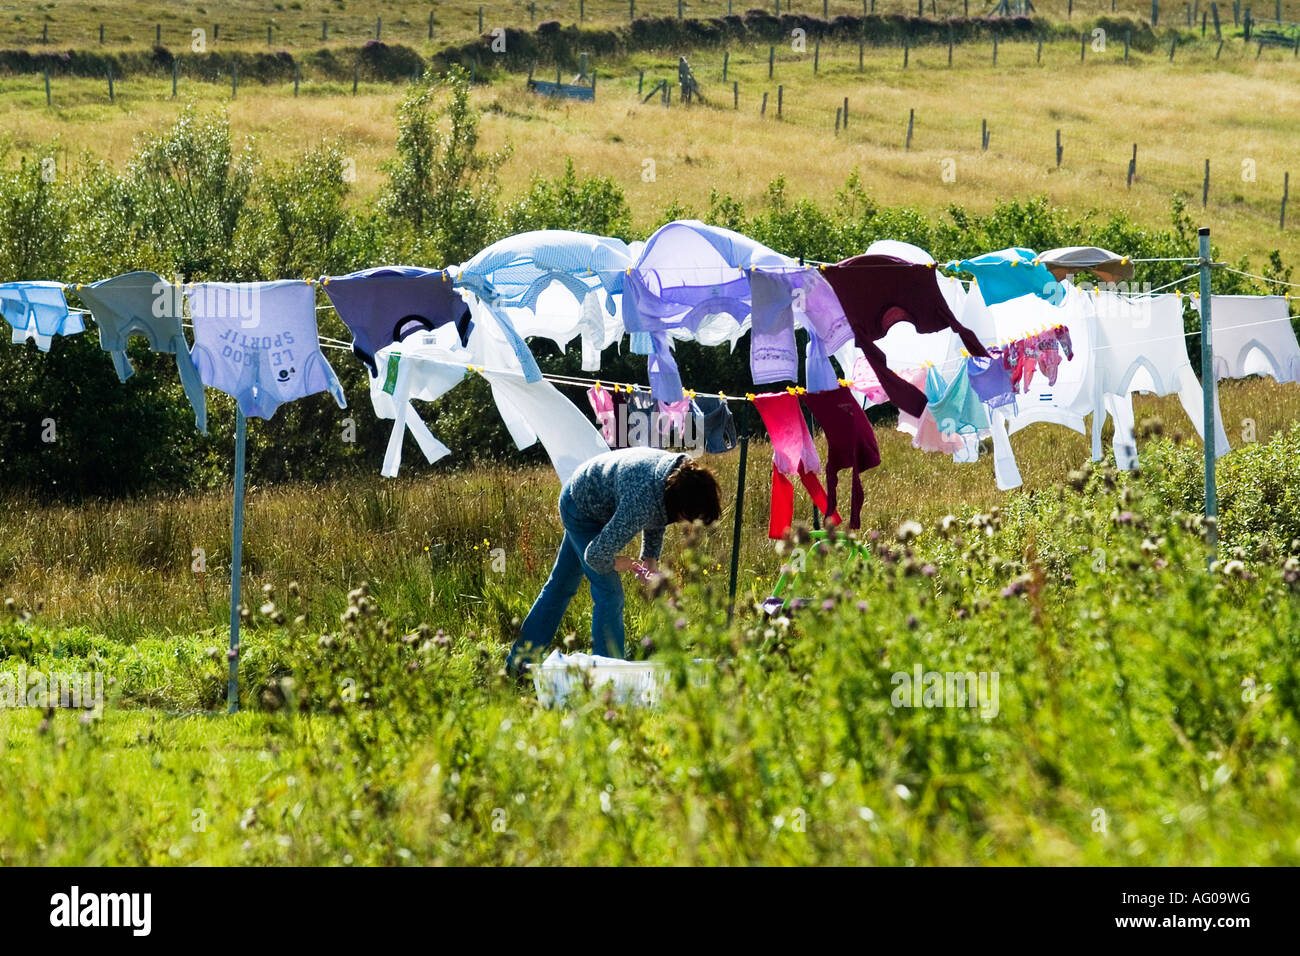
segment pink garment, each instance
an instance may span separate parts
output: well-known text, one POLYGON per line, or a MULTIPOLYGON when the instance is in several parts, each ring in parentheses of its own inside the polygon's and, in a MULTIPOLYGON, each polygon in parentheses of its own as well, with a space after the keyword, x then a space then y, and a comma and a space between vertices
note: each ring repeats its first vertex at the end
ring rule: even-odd
MULTIPOLYGON (((773 478, 769 538, 780 539, 789 529, 793 516, 793 486, 789 476, 797 474, 818 509, 825 515, 828 511, 827 494, 817 474, 821 468, 821 462, 806 423, 799 400, 792 393, 764 393, 755 397, 754 404, 770 435, 773 447, 773 478)), ((835 511, 829 511, 827 524, 839 524, 841 519, 835 511)))
POLYGON ((941 431, 928 405, 917 421, 916 431, 912 443, 914 448, 929 452, 940 452, 951 455, 964 450, 964 440, 955 432, 945 434, 941 431))
POLYGON ((658 402, 659 414, 659 425, 661 433, 670 434, 672 429, 676 428, 680 434, 685 432, 685 420, 690 408, 690 399, 684 399, 677 402, 668 403, 661 400, 658 402))
POLYGON ((617 423, 612 395, 602 387, 594 386, 588 390, 587 394, 601 428, 602 436, 607 443, 614 447, 617 437, 617 423))
POLYGON ((1037 350, 1037 370, 1046 376, 1050 385, 1055 386, 1058 375, 1059 367, 1062 360, 1059 343, 1054 331, 1049 331, 1038 336, 1035 340, 1035 346, 1037 350))
POLYGON ((875 371, 864 356, 859 356, 855 361, 852 373, 853 391, 863 395, 872 404, 880 404, 888 401, 888 396, 884 390, 875 371))
MULTIPOLYGON (((922 451, 952 454, 964 449, 964 442, 955 432, 947 434, 941 432, 928 404, 919 416, 913 416, 899 408, 898 429, 913 436, 912 446, 922 451)), ((906 382, 924 393, 928 376, 927 369, 922 367, 902 371, 899 376, 906 382)))

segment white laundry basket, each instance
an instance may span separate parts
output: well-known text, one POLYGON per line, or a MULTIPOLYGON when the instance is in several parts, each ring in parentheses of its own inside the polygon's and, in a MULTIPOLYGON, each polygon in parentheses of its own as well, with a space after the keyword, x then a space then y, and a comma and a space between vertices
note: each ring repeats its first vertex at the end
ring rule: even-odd
POLYGON ((555 649, 542 663, 531 668, 539 700, 546 707, 562 707, 574 691, 587 686, 594 690, 612 684, 614 702, 639 706, 653 706, 658 703, 666 672, 661 663, 652 661, 629 661, 580 653, 565 655, 555 649))

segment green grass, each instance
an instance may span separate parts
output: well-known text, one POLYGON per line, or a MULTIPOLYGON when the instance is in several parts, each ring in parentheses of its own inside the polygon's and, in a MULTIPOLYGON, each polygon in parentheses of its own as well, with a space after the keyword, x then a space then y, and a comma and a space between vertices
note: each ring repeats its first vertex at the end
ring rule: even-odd
MULTIPOLYGON (((1224 386, 1224 418, 1256 417, 1261 442, 1236 449, 1220 466, 1223 558, 1209 574, 1193 514, 1198 510, 1200 446, 1172 441, 1181 414, 1169 400, 1139 400, 1138 418, 1163 418, 1166 438, 1144 440, 1140 476, 1087 465, 1083 436, 1041 426, 1014 438, 1028 488, 1007 496, 994 492, 987 459, 970 467, 903 449, 900 434, 880 429, 886 465, 867 477, 870 558, 861 563, 765 538, 768 456, 763 443, 752 446, 737 621, 725 623, 730 513, 708 534, 668 536, 669 587, 654 598, 632 587, 628 644, 683 675, 654 712, 618 706, 594 694, 569 711, 544 712, 498 676, 513 617, 522 614, 545 575, 557 540, 553 474, 495 469, 330 487, 254 489, 249 501, 242 714, 223 717, 226 496, 212 494, 60 509, 9 500, 0 515, 2 591, 15 602, 0 614, 0 670, 102 671, 109 682, 104 719, 80 722, 74 711, 0 710, 0 862, 84 864, 781 863, 1294 864, 1300 859, 1296 774, 1300 657, 1297 641, 1300 505, 1289 480, 1300 460, 1297 389, 1257 380, 1224 386), (892 708, 895 675, 915 669, 1000 674, 999 714, 987 720, 963 708, 892 708), (794 609, 774 620, 754 611, 784 563, 806 562, 794 609), (189 569, 195 543, 210 545, 206 578, 189 569), (701 684, 685 679, 690 658, 713 660, 701 684), (891 543, 905 518, 922 522, 919 538, 891 543), (506 573, 491 570, 490 548, 505 548, 506 573)), ((590 602, 581 595, 562 626, 571 647, 585 647, 590 602)), ((731 499, 735 453, 714 463, 731 499)))
MULTIPOLYGON (((770 620, 742 605, 734 626, 726 626, 713 538, 674 543, 674 578, 635 621, 673 677, 660 709, 645 711, 582 694, 569 711, 543 711, 498 678, 500 642, 476 630, 472 601, 447 634, 395 621, 401 597, 354 591, 342 616, 295 624, 296 601, 278 587, 255 617, 246 658, 246 711, 235 717, 182 712, 222 685, 225 655, 199 638, 139 638, 130 646, 12 614, 0 626, 8 662, 53 670, 98 666, 113 679, 103 720, 29 710, 0 711, 0 862, 7 864, 969 864, 1295 864, 1300 858, 1295 742, 1300 686, 1300 563, 1284 535, 1300 531, 1300 504, 1284 494, 1251 501, 1250 488, 1285 482, 1300 460, 1300 427, 1224 463, 1225 517, 1255 515, 1264 533, 1225 520, 1225 555, 1212 571, 1181 480, 1196 471, 1197 448, 1153 440, 1140 476, 1087 467, 1063 484, 1005 498, 991 511, 954 506, 958 516, 879 538, 865 562, 811 550, 798 590, 804 601, 770 620), (895 707, 898 676, 916 669, 999 674, 996 714, 962 707, 895 707)), ((799 560, 798 535, 760 564, 799 560)), ((919 517, 919 493, 904 513, 919 517)))

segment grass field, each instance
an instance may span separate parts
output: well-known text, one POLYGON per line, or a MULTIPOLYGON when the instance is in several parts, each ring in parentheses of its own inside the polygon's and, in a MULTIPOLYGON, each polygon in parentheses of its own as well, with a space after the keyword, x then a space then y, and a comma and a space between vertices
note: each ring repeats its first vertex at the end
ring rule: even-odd
MULTIPOLYGON (((327 487, 294 486, 250 489, 246 517, 245 586, 251 607, 264 584, 283 589, 292 579, 301 586, 300 610, 314 621, 326 621, 358 581, 367 578, 398 626, 469 627, 500 640, 508 634, 510 619, 524 615, 550 568, 559 533, 554 471, 479 468, 420 478, 420 462, 412 462, 399 480, 373 479, 327 487), (490 572, 492 549, 505 548, 505 572, 490 572)), ((141 637, 223 630, 227 623, 231 503, 228 492, 44 508, 13 498, 0 503, 0 594, 60 625, 82 627, 128 645, 141 637), (195 548, 204 550, 206 573, 194 573, 195 548)), ((891 531, 909 517, 929 522, 960 506, 987 510, 1007 498, 995 489, 991 456, 969 465, 911 449, 909 437, 889 426, 877 429, 884 464, 870 473, 862 527, 891 531)), ((780 565, 766 536, 771 471, 770 445, 756 440, 748 460, 740 585, 746 607, 769 594, 780 565)), ((1300 418, 1300 387, 1256 380, 1225 383, 1220 392, 1225 426, 1233 443, 1251 422, 1260 443, 1300 418)), ((1027 494, 1052 488, 1088 459, 1088 437, 1054 426, 1036 425, 1013 437, 1027 494)), ((1175 398, 1135 398, 1136 419, 1158 418, 1170 434, 1197 439, 1175 398)), ((707 576, 725 586, 734 512, 730 509, 707 537, 720 562, 707 576)), ((705 459, 717 470, 727 502, 734 501, 738 453, 705 459)), ((811 505, 802 497, 805 521, 811 521, 811 505)), ((645 613, 645 605, 632 601, 632 615, 645 613)))
MULTIPOLYGON (((419 47, 429 45, 429 14, 435 13, 434 44, 460 42, 479 36, 478 11, 483 10, 483 31, 499 26, 527 27, 531 22, 527 0, 473 2, 469 0, 424 4, 380 0, 364 4, 342 0, 292 0, 270 3, 259 0, 207 0, 203 3, 89 0, 55 0, 33 3, 8 0, 0 5, 0 47, 40 47, 43 29, 54 46, 87 46, 98 43, 100 24, 104 25, 106 46, 153 44, 159 25, 165 45, 188 44, 192 28, 220 26, 218 43, 266 49, 266 28, 272 26, 272 48, 315 47, 321 43, 322 22, 326 22, 326 42, 355 44, 376 36, 377 19, 380 40, 419 47)), ((543 0, 532 4, 535 24, 550 20, 594 26, 626 25, 632 8, 626 0, 543 0)), ((1034 5, 1038 15, 1058 20, 1083 19, 1111 13, 1148 19, 1152 5, 1142 0, 1045 0, 1034 5)), ((780 11, 818 17, 870 13, 916 16, 917 4, 908 0, 876 0, 868 6, 858 2, 808 0, 786 1, 780 11)), ((686 17, 709 18, 756 9, 774 13, 774 3, 695 0, 683 4, 686 17)), ((924 12, 931 17, 980 16, 992 11, 993 3, 927 0, 924 12)), ((637 17, 677 16, 678 0, 634 0, 637 17)), ((1182 3, 1162 5, 1160 26, 1187 26, 1186 11, 1182 3)), ((1300 19, 1300 2, 1285 0, 1280 7, 1283 20, 1300 19)), ((1254 13, 1257 18, 1274 16, 1276 4, 1260 4, 1254 13)), ((1230 28, 1233 9, 1229 3, 1221 14, 1230 28)))
MULTIPOLYGON (((1178 411, 1165 401, 1140 403, 1139 417, 1164 416, 1167 437, 1147 443, 1140 477, 1087 468, 1082 438, 1039 428, 1015 440, 1029 488, 998 496, 985 466, 958 466, 902 448, 898 434, 881 430, 886 465, 869 476, 867 526, 886 530, 864 562, 811 552, 791 611, 765 620, 751 606, 798 551, 764 541, 766 452, 753 446, 737 622, 725 622, 727 528, 690 541, 670 532, 668 591, 629 601, 629 643, 681 676, 655 711, 624 706, 600 694, 580 695, 571 711, 546 712, 498 677, 505 639, 545 573, 556 541, 553 474, 493 471, 343 487, 254 490, 248 505, 248 614, 241 657, 244 713, 219 717, 225 687, 223 546, 229 512, 224 495, 48 510, 6 502, 0 638, 6 673, 100 671, 108 683, 105 717, 80 721, 74 710, 0 709, 0 862, 84 864, 848 863, 905 864, 1295 864, 1300 858, 1295 749, 1300 682, 1298 568, 1300 509, 1290 478, 1300 458, 1300 428, 1239 449, 1221 464, 1224 558, 1207 574, 1194 518, 1200 448, 1170 442, 1178 411), (891 692, 913 668, 1001 675, 992 714, 954 705, 908 709, 891 692), (191 545, 209 548, 207 576, 193 574, 191 545), (505 548, 505 573, 492 570, 490 548, 505 548)), ((1259 417, 1260 437, 1300 412, 1296 388, 1256 382, 1224 388, 1225 416, 1259 417)), ((580 596, 563 625, 583 648, 589 604, 580 596)), ((730 495, 736 453, 715 461, 730 495)))
MULTIPOLYGON (((720 50, 692 57, 708 106, 642 104, 635 92, 643 70, 646 88, 675 75, 676 53, 639 54, 615 63, 601 63, 596 104, 555 103, 527 94, 520 75, 499 75, 475 92, 486 148, 512 143, 518 154, 499 173, 506 197, 518 192, 534 174, 558 175, 571 156, 580 174, 612 176, 627 192, 637 228, 648 229, 673 200, 704 213, 713 189, 757 205, 774 177, 785 176, 789 196, 827 200, 855 169, 880 203, 902 202, 938 216, 952 203, 985 212, 1000 198, 1038 193, 1074 212, 1124 210, 1145 226, 1167 226, 1172 195, 1183 194, 1230 260, 1245 255, 1257 262, 1273 248, 1294 261, 1294 224, 1279 230, 1278 216, 1300 108, 1299 63, 1288 53, 1266 50, 1261 60, 1234 40, 1217 61, 1213 43, 1191 45, 1169 63, 1165 53, 1132 54, 1128 66, 1113 38, 1107 51, 1079 63, 1078 47, 1060 42, 1044 48, 1040 65, 1034 44, 1002 43, 996 69, 988 48, 958 47, 949 70, 946 47, 917 48, 904 71, 898 51, 870 48, 860 74, 856 47, 823 47, 816 76, 811 54, 783 56, 769 82, 765 48, 733 49, 724 85, 720 50), (1205 160, 1212 166, 1208 208, 1199 211, 1205 160), (847 96, 850 126, 835 134, 835 113, 847 96), (1139 148, 1134 184, 1126 189, 1126 171, 1134 143, 1139 148), (916 111, 911 149, 904 148, 910 110, 916 111), (1062 131, 1063 157, 1059 169, 1055 161, 1056 130, 1062 131), (987 152, 979 148, 982 120, 991 133, 987 152), (776 119, 777 84, 783 85, 782 119, 776 119), (732 109, 732 81, 739 84, 739 109, 732 109)), ((354 162, 357 198, 372 195, 386 179, 382 163, 392 155, 399 88, 364 84, 355 98, 346 84, 308 82, 296 100, 289 86, 245 85, 232 102, 230 87, 183 81, 178 102, 170 98, 170 79, 121 81, 110 106, 102 82, 60 78, 48 110, 40 76, 0 78, 0 110, 12 161, 46 143, 59 143, 69 164, 86 154, 122 163, 140 134, 168 127, 186 102, 228 110, 236 134, 255 138, 268 158, 291 155, 324 138, 338 138, 354 162)))
MULTIPOLYGON (((705 532, 669 531, 661 587, 628 586, 628 656, 661 660, 671 676, 661 706, 647 710, 583 692, 570 710, 547 711, 500 672, 506 646, 549 571, 560 534, 551 469, 491 466, 430 473, 410 456, 401 477, 250 487, 246 511, 240 714, 225 716, 231 513, 230 489, 57 506, 0 494, 0 865, 47 864, 1069 864, 1300 864, 1300 425, 1300 387, 1253 380, 1223 382, 1219 396, 1233 452, 1220 462, 1219 560, 1207 567, 1199 443, 1175 398, 1137 397, 1141 472, 1089 464, 1086 436, 1040 424, 1012 437, 1025 488, 998 493, 989 455, 969 465, 918 452, 886 422, 877 428, 884 464, 867 475, 860 559, 809 545, 801 527, 781 543, 767 539, 771 450, 760 438, 749 447, 734 621, 726 612, 739 453, 709 457, 724 492, 723 520, 705 532), (106 679, 108 705, 101 720, 4 697, 18 672, 98 673, 106 679), (992 715, 941 700, 911 707, 894 686, 914 670, 1001 677, 992 715), (768 617, 757 609, 784 569, 807 563, 789 608, 768 617)), ((900 50, 841 45, 781 54, 769 80, 766 47, 732 47, 724 83, 721 50, 641 52, 594 65, 600 76, 595 104, 555 103, 525 93, 523 75, 489 69, 474 92, 485 148, 515 147, 500 173, 504 202, 573 159, 579 175, 611 176, 627 194, 636 230, 648 231, 668 208, 705 213, 716 190, 757 208, 779 176, 791 200, 829 201, 855 170, 874 199, 940 217, 952 204, 987 212, 998 200, 1039 194, 1075 213, 1127 212, 1142 226, 1166 226, 1175 194, 1186 196, 1227 260, 1296 259, 1295 225, 1278 228, 1279 205, 1295 142, 1300 66, 1290 51, 1243 46, 1224 3, 1226 46, 1188 34, 1176 52, 1124 53, 1122 37, 1080 59, 1078 42, 1019 43, 966 45, 900 50), (688 107, 642 102, 636 86, 672 78, 685 51, 709 101, 688 107), (1198 208, 1205 159, 1212 167, 1208 209, 1198 208), (835 110, 849 98, 849 125, 836 131, 835 110), (1130 190, 1124 175, 1135 142, 1138 172, 1130 190)), ((357 176, 349 203, 368 203, 385 183, 402 85, 327 81, 308 72, 296 99, 290 83, 229 85, 157 76, 121 78, 111 105, 100 81, 57 77, 48 108, 41 76, 0 75, 0 163, 13 164, 54 142, 69 174, 85 158, 124 164, 142 135, 167 130, 187 103, 222 111, 268 162, 290 159, 324 139, 340 140, 357 176)), ((429 6, 378 2, 0 3, 0 48, 95 48, 105 20, 105 49, 148 49, 160 23, 165 44, 183 51, 190 29, 221 24, 218 45, 256 50, 304 51, 381 39, 429 52, 477 36, 477 3, 437 4, 437 37, 427 38, 429 6)), ((560 628, 565 647, 588 649, 591 606, 584 587, 560 628)), ((1044 0, 1038 13, 1081 20, 1112 12, 1111 3, 1044 0)), ((484 25, 528 26, 528 4, 484 3, 484 25)), ((583 24, 625 23, 627 3, 589 0, 583 24)), ((578 21, 578 0, 536 4, 536 20, 578 21)), ((640 0, 637 16, 676 14, 673 0, 640 0)), ((688 16, 725 15, 726 0, 686 4, 688 16)), ((1121 0, 1114 10, 1145 18, 1150 4, 1121 0)), ((1160 26, 1185 25, 1183 7, 1168 7, 1160 26)), ((938 17, 965 11, 951 0, 924 8, 938 17)), ((916 13, 914 5, 888 0, 876 12, 916 13)), ((861 4, 830 2, 828 13, 861 13, 861 4)), ((803 2, 793 12, 821 16, 823 4, 803 2)))

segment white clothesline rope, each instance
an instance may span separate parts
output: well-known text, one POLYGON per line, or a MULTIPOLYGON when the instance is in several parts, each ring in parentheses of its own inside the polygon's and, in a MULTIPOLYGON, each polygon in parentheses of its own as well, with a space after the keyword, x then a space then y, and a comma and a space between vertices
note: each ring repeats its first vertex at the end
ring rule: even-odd
MULTIPOLYGON (((1268 283, 1296 288, 1300 288, 1300 283, 1292 282, 1276 278, 1271 278, 1254 274, 1233 268, 1225 265, 1221 267, 1226 271, 1245 277, 1268 283)), ((1287 298, 1298 298, 1295 296, 1290 296, 1287 298)))

